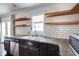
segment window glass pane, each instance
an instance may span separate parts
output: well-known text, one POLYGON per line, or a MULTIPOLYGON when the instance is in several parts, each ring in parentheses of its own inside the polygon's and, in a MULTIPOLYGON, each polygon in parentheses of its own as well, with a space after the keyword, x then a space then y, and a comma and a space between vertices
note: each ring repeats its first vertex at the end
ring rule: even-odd
POLYGON ((44 22, 44 15, 40 15, 36 16, 33 16, 32 18, 32 22, 44 22))
POLYGON ((37 31, 43 31, 43 23, 38 23, 38 27, 37 31))
POLYGON ((35 24, 32 24, 32 31, 35 31, 35 24))
POLYGON ((43 27, 44 27, 43 23, 34 23, 33 26, 33 31, 43 31, 44 30, 43 27))

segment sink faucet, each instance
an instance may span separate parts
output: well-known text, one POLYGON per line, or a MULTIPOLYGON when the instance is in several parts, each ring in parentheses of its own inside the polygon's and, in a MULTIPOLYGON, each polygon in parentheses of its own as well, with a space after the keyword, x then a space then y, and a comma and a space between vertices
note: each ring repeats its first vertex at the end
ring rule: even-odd
POLYGON ((36 30, 35 32, 35 36, 38 36, 36 30))

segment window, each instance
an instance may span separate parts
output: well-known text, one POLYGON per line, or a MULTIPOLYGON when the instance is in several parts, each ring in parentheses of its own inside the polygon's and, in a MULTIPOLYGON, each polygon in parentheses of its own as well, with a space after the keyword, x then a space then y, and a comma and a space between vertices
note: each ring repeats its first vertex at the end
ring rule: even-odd
POLYGON ((44 22, 44 15, 36 15, 38 16, 34 16, 33 15, 32 20, 33 23, 38 22, 44 22))
POLYGON ((32 21, 32 31, 37 31, 35 32, 39 31, 37 32, 43 32, 44 30, 44 15, 39 15, 37 16, 33 16, 32 21))
POLYGON ((44 26, 43 23, 34 23, 33 26, 33 31, 43 31, 41 32, 45 31, 43 29, 44 26))

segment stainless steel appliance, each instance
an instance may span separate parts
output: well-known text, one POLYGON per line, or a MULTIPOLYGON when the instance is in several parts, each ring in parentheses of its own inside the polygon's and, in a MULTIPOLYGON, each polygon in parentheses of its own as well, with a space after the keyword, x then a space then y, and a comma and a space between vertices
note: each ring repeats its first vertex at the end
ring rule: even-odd
POLYGON ((11 41, 10 44, 10 50, 11 54, 15 56, 19 56, 19 45, 18 40, 14 40, 16 41, 11 41))

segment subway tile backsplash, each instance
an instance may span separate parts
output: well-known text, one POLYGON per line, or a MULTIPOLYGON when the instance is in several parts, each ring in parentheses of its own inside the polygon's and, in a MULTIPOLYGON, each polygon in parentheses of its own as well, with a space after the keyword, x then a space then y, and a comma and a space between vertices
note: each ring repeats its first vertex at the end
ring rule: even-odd
POLYGON ((77 33, 79 33, 79 25, 54 25, 52 26, 46 25, 46 34, 45 32, 46 36, 59 38, 63 38, 68 39, 70 34, 77 33))

